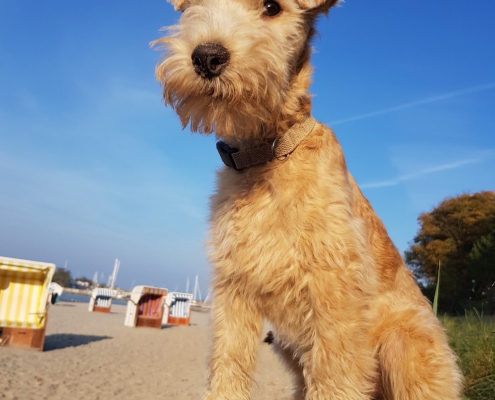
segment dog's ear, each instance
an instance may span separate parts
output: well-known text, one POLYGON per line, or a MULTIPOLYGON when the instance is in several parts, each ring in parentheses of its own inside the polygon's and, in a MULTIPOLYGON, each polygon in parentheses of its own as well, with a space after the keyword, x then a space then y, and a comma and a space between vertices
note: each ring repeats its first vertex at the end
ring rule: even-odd
POLYGON ((321 12, 325 12, 332 7, 343 0, 297 0, 298 3, 301 8, 305 10, 309 10, 321 8, 321 12))
POLYGON ((173 8, 177 11, 183 11, 184 9, 185 3, 188 1, 186 0, 167 0, 175 7, 173 8))

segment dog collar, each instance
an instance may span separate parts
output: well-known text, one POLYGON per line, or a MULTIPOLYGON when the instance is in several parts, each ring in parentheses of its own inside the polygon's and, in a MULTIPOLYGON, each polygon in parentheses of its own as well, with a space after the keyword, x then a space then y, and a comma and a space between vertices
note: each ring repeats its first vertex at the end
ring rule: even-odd
POLYGON ((239 171, 255 165, 272 161, 275 159, 282 161, 288 158, 300 143, 312 130, 316 124, 315 119, 310 116, 302 122, 294 124, 283 136, 275 138, 271 143, 265 143, 261 146, 246 150, 239 150, 230 146, 222 141, 216 143, 217 150, 221 158, 225 165, 239 171))

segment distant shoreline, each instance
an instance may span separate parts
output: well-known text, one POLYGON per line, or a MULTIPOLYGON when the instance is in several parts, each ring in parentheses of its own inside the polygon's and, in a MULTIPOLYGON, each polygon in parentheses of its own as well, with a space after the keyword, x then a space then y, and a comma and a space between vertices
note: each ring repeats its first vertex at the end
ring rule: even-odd
POLYGON ((91 294, 92 290, 88 289, 84 289, 70 288, 64 287, 64 292, 69 293, 77 294, 80 295, 91 296, 91 294))

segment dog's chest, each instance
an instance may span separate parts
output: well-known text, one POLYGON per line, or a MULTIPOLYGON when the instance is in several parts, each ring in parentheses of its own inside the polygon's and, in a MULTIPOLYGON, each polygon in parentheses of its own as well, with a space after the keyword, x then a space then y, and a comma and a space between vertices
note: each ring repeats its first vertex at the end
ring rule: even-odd
POLYGON ((298 282, 304 281, 304 275, 322 259, 326 257, 327 248, 324 243, 328 240, 325 212, 327 207, 316 199, 322 198, 320 191, 311 180, 285 179, 275 178, 250 182, 243 180, 233 174, 223 173, 217 193, 212 199, 211 242, 212 251, 211 256, 216 274, 220 274, 241 281, 244 286, 259 293, 273 293, 298 282))

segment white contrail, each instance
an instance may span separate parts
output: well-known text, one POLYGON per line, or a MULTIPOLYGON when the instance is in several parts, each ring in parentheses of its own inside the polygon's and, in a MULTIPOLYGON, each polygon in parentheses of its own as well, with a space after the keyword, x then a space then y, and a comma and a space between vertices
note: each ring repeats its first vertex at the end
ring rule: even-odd
POLYGON ((331 122, 330 125, 333 126, 349 122, 370 118, 381 115, 417 106, 439 101, 472 93, 495 89, 495 82, 485 84, 476 86, 455 91, 419 100, 412 102, 399 105, 385 109, 356 116, 331 122))
POLYGON ((481 158, 467 159, 461 160, 454 162, 424 169, 415 173, 400 176, 391 180, 376 182, 360 185, 361 188, 376 188, 394 186, 400 184, 401 182, 408 181, 414 179, 437 172, 447 170, 459 168, 465 165, 470 164, 482 162, 484 159, 482 156, 481 158))

